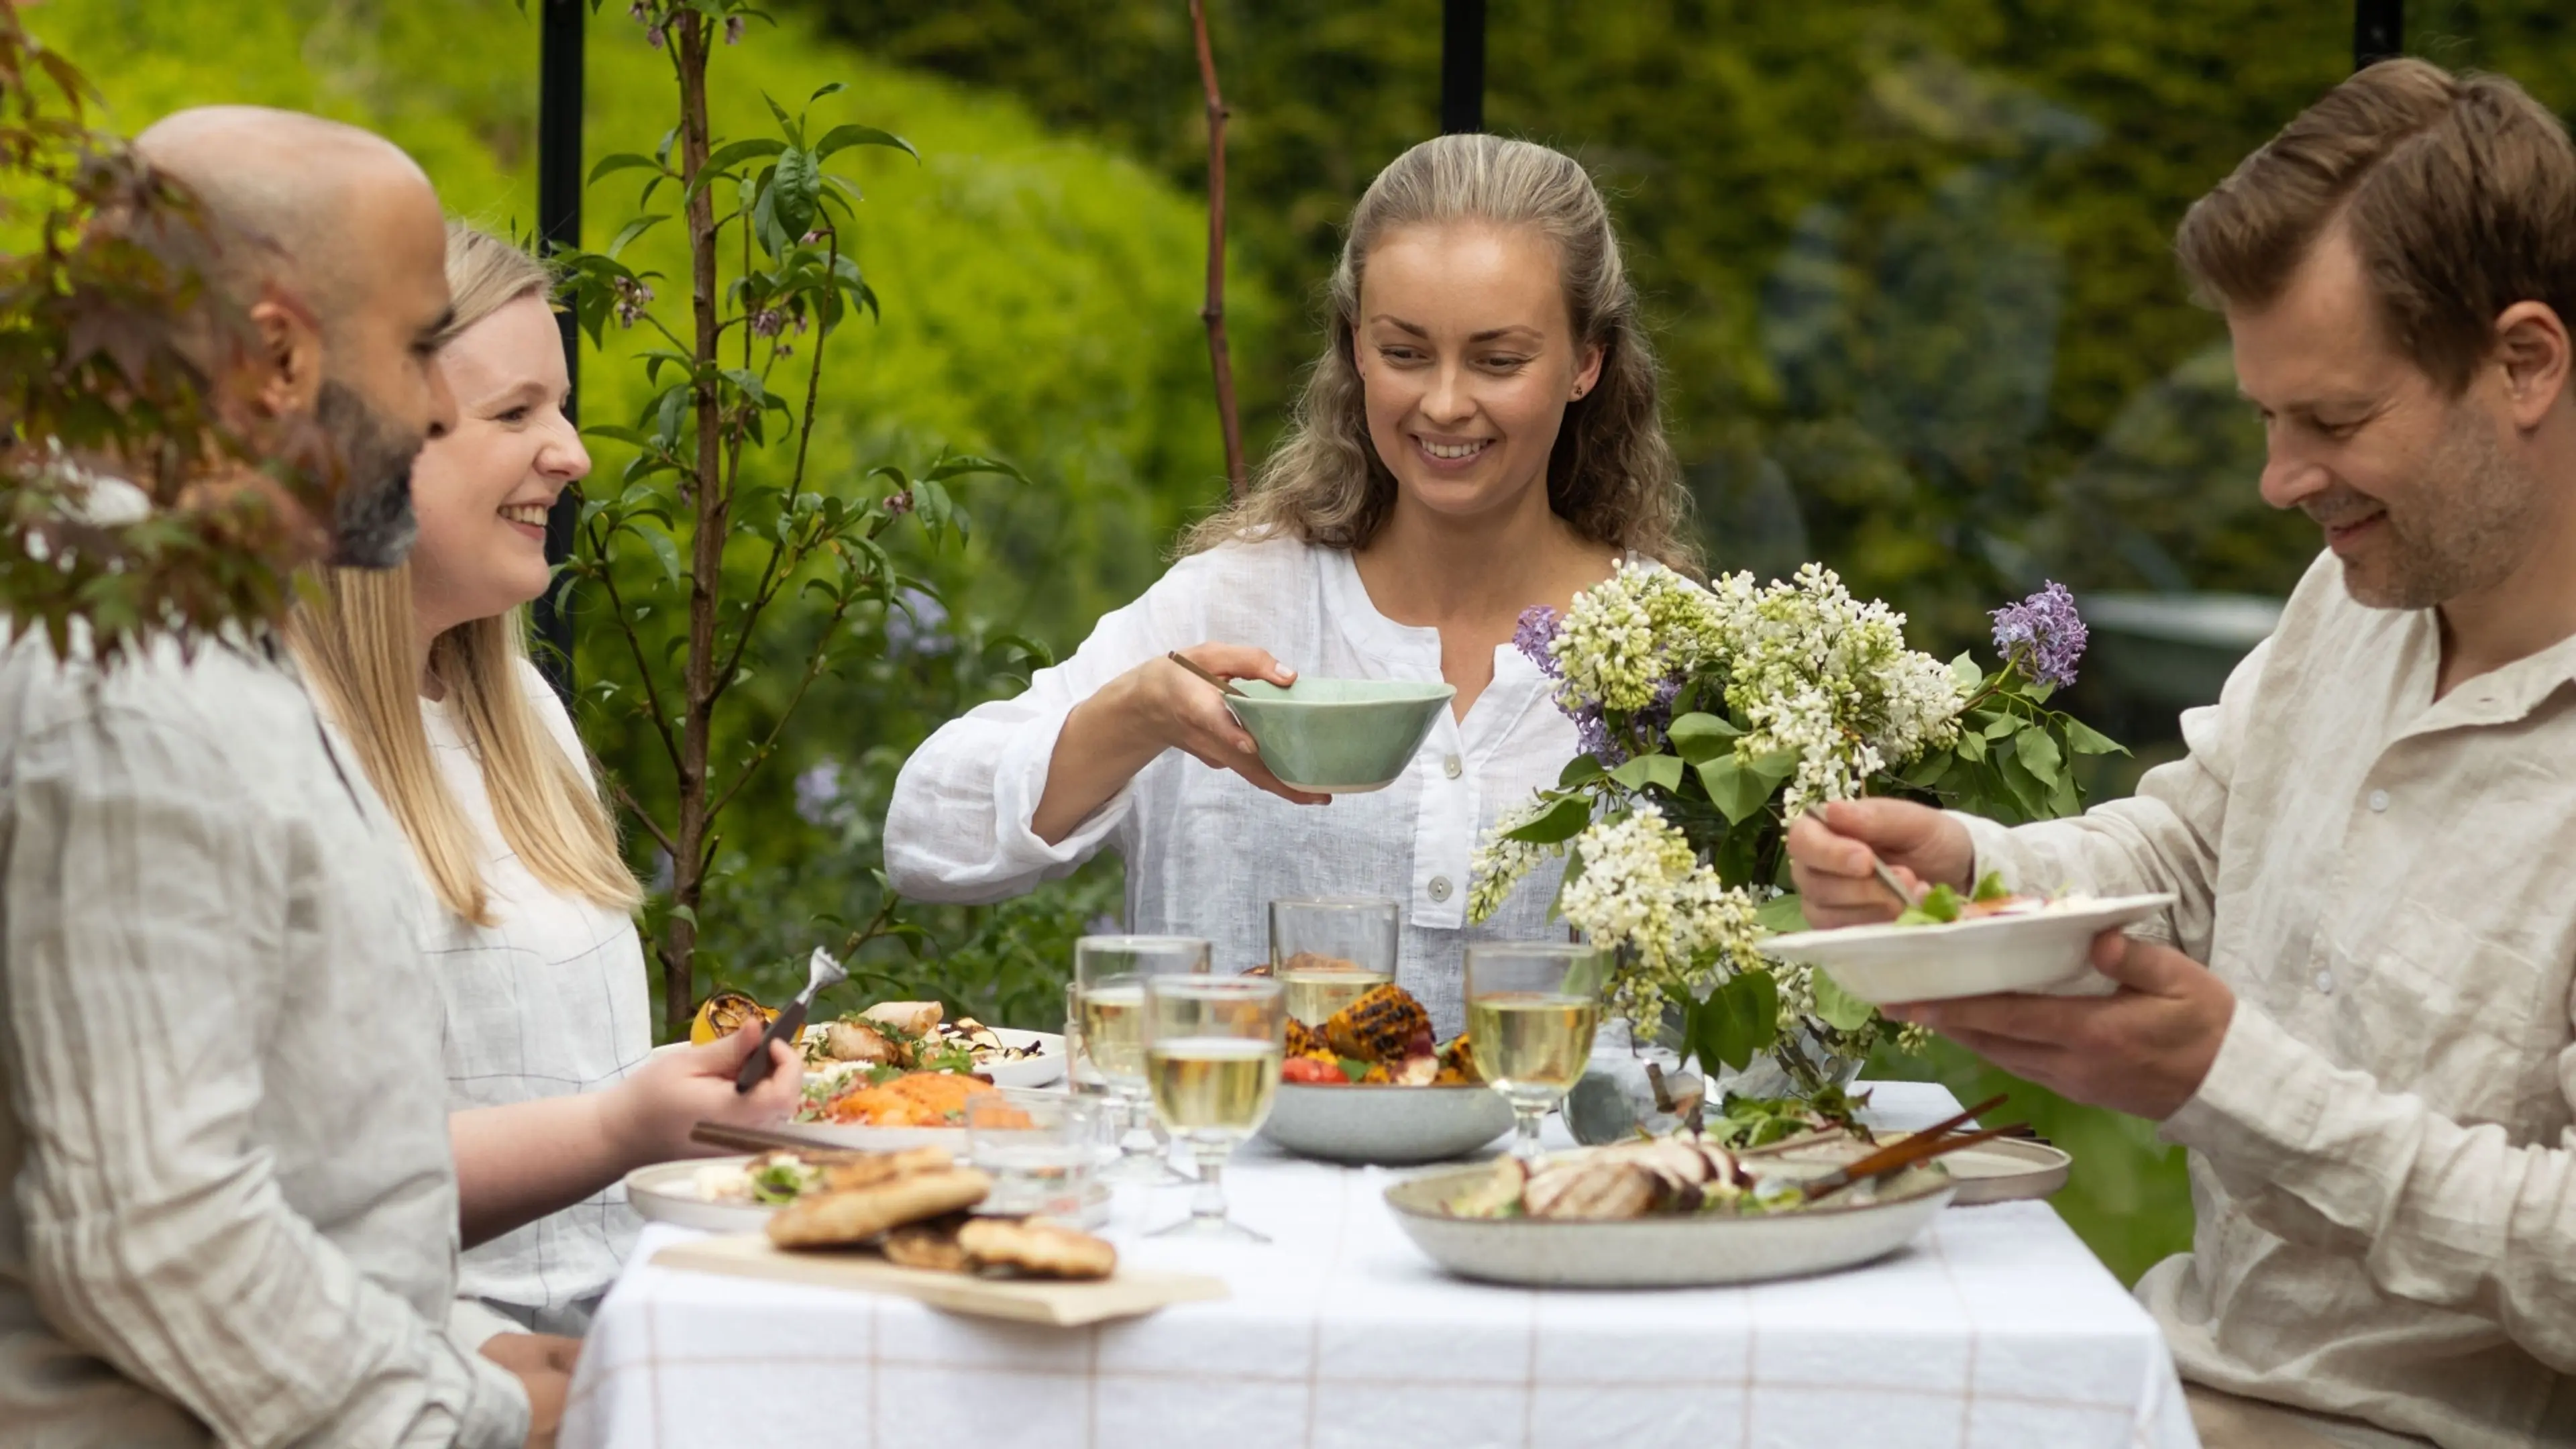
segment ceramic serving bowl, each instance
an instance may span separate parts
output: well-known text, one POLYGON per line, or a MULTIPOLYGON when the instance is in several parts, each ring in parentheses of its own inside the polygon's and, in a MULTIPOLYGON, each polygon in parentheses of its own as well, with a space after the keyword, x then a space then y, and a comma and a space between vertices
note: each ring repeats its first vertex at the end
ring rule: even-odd
POLYGON ((1265 765, 1284 783, 1296 789, 1329 794, 1370 792, 1398 780, 1456 692, 1453 685, 1403 681, 1305 678, 1286 689, 1256 679, 1234 681, 1243 696, 1226 700, 1230 709, 1256 741, 1265 765))
POLYGON ((1261 1134, 1284 1149, 1301 1156, 1347 1165, 1418 1165, 1464 1156, 1495 1141, 1513 1127, 1513 1113, 1500 1094, 1486 1086, 1321 1085, 1282 1083, 1261 1134))
POLYGON ((1606 1288, 1710 1286, 1760 1281, 1824 1272, 1868 1262, 1903 1247, 1950 1201, 1956 1188, 1944 1174, 1928 1169, 1904 1174, 1867 1201, 1829 1199, 1814 1207, 1769 1214, 1705 1214, 1606 1221, 1452 1217, 1443 1205, 1489 1178, 1490 1168, 1474 1167, 1425 1174, 1390 1186, 1383 1195, 1401 1228, 1418 1247, 1453 1275, 1523 1286, 1606 1288))
POLYGON ((2089 967, 2090 942, 2102 931, 2130 925, 2167 907, 2176 899, 2169 893, 2071 903, 2032 914, 1990 917, 1945 924, 1902 926, 1890 924, 1794 933, 1766 938, 1759 945, 1766 955, 1822 967, 1845 992, 1874 1005, 2010 992, 2079 995, 2108 995, 2115 985, 2089 967))

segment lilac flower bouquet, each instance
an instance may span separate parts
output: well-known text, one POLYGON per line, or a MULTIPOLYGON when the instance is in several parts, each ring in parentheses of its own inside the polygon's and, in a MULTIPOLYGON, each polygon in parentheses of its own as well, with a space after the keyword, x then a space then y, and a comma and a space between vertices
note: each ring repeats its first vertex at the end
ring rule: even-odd
POLYGON ((2073 680, 2088 634, 2070 593, 2057 583, 1992 613, 1999 665, 1989 673, 1967 652, 1946 664, 1907 646, 1901 613, 1851 596, 1833 572, 1811 563, 1790 580, 1757 587, 1749 573, 1719 578, 1705 591, 1663 568, 1625 566, 1562 613, 1535 608, 1522 617, 1516 645, 1557 683, 1555 701, 1575 724, 1583 751, 1559 781, 1502 821, 1477 854, 1470 918, 1488 917, 1543 859, 1570 855, 1555 907, 1569 923, 1620 954, 1611 1001, 1642 1038, 1677 1035, 1711 1074, 1768 1055, 1801 1093, 1837 1086, 1894 1026, 1811 968, 1767 961, 1757 943, 1769 931, 1803 928, 1783 849, 1788 823, 1816 803, 1865 795, 1896 795, 2013 822, 2074 814, 2082 808, 2072 759, 2122 748, 2047 702, 2073 680))

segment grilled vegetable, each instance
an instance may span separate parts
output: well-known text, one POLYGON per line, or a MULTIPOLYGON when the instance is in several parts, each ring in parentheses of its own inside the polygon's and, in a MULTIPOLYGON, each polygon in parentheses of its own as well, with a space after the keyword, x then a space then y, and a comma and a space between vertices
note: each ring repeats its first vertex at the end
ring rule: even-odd
POLYGON ((703 1044, 731 1035, 747 1022, 758 1021, 764 1024, 776 1020, 776 1009, 762 1007, 753 997, 730 990, 714 993, 702 1004, 692 1022, 689 1036, 692 1043, 703 1044))
POLYGON ((1401 1062, 1417 1036, 1428 1037, 1431 1028, 1427 1012, 1411 995, 1391 983, 1375 987, 1327 1020, 1322 1032, 1331 1049, 1341 1055, 1381 1062, 1401 1062))

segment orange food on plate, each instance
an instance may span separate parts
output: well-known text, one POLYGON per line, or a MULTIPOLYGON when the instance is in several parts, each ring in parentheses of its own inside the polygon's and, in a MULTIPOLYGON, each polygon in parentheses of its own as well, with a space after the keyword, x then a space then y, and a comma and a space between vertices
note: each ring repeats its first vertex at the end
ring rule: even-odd
POLYGON ((967 1098, 993 1089, 991 1083, 979 1077, 941 1072, 917 1072, 897 1077, 880 1085, 859 1087, 832 1100, 823 1110, 825 1120, 843 1124, 896 1127, 942 1127, 962 1125, 967 1098))

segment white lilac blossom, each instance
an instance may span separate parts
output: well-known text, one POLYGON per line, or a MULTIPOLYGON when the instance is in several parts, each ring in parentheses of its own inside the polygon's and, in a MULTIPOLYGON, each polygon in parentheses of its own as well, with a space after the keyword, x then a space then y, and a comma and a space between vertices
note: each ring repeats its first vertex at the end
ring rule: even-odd
POLYGON ((1540 845, 1508 838, 1510 833, 1523 827, 1545 814, 1552 804, 1545 796, 1533 795, 1529 801, 1505 812, 1480 845, 1471 861, 1471 881, 1466 910, 1470 921, 1478 924, 1490 918, 1529 873, 1545 860, 1563 856, 1564 844, 1540 845))
POLYGON ((1558 909, 1597 946, 1621 951, 1621 964, 1612 977, 1609 1006, 1630 1022, 1656 1022, 1668 998, 1693 999, 1712 986, 1761 961, 1755 901, 1749 892, 1725 886, 1712 868, 1700 863, 1687 839, 1650 803, 1627 815, 1591 824, 1573 842, 1584 867, 1561 891, 1558 909))
POLYGON ((2076 666, 2087 645, 2089 632, 2067 587, 2053 580, 2020 602, 1991 611, 1994 643, 2007 664, 2018 664, 2032 681, 2063 689, 2076 681, 2076 666))
POLYGON ((1783 795, 1783 812, 1793 815, 1811 801, 1858 797, 1878 771, 1904 768, 1926 750, 1954 743, 1962 701, 1955 678, 1942 662, 1905 646, 1903 616, 1877 601, 1856 601, 1833 571, 1809 563, 1791 580, 1757 588, 1748 573, 1721 578, 1713 590, 1724 643, 1726 702, 1750 728, 1736 743, 1737 755, 1747 762, 1786 752, 1797 762, 1783 795))

